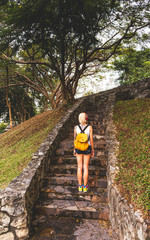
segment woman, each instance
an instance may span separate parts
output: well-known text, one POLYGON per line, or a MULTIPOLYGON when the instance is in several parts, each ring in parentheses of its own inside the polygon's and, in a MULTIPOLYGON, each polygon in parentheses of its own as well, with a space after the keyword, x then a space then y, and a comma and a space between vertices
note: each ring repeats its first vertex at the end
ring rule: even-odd
POLYGON ((77 171, 78 185, 78 189, 81 193, 82 189, 84 193, 88 191, 88 183, 89 167, 89 163, 90 157, 94 157, 94 153, 93 136, 93 128, 90 126, 89 126, 85 129, 86 125, 87 127, 87 120, 88 118, 86 113, 80 113, 79 116, 79 118, 80 127, 77 125, 74 129, 74 139, 76 139, 77 134, 81 132, 81 130, 82 129, 83 130, 85 128, 84 134, 85 132, 88 136, 88 140, 89 146, 87 150, 86 151, 82 151, 74 148, 74 155, 76 156, 77 160, 77 171), (84 169, 83 179, 83 183, 84 183, 82 186, 82 169, 84 169))

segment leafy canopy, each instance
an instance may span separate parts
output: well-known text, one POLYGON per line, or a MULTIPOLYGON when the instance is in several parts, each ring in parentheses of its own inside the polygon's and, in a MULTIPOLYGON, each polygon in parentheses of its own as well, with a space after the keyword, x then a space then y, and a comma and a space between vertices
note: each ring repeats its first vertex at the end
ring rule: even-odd
MULTIPOLYGON (((9 44, 13 49, 12 53, 21 49, 26 50, 30 48, 34 45, 39 46, 43 53, 42 57, 46 59, 45 63, 40 63, 34 60, 35 61, 29 64, 43 64, 49 67, 49 72, 54 73, 56 78, 60 80, 63 99, 69 100, 74 98, 79 80, 89 69, 97 67, 108 60, 113 55, 120 44, 121 43, 130 39, 141 29, 149 25, 149 13, 148 9, 150 4, 148 0, 143 1, 139 0, 126 0, 94 0, 34 0, 10 1, 10 0, 3 6, 3 17, 1 21, 4 27, 0 32, 2 39, 0 46, 1 50, 9 44)), ((13 61, 15 60, 13 56, 13 61)))
POLYGON ((120 75, 119 79, 120 83, 129 83, 138 81, 146 78, 150 78, 150 49, 146 49, 139 51, 137 51, 133 49, 129 49, 125 52, 124 50, 124 54, 122 54, 115 60, 113 64, 115 70, 119 71, 120 75))

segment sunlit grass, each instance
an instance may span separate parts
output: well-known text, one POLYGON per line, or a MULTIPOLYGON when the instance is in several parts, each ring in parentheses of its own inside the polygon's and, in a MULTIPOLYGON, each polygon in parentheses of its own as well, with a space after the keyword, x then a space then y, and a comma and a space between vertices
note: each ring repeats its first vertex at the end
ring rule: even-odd
POLYGON ((5 188, 9 183, 11 181, 18 175, 19 175, 32 159, 32 154, 36 152, 41 144, 46 138, 52 129, 60 118, 66 111, 66 109, 62 108, 54 112, 52 111, 48 111, 38 115, 27 121, 21 124, 5 133, 0 135, 0 189, 5 188))
POLYGON ((119 140, 120 144, 118 160, 119 172, 116 178, 116 182, 120 189, 120 190, 129 202, 133 204, 135 208, 141 209, 146 216, 150 207, 149 197, 150 195, 150 161, 149 157, 150 151, 150 130, 150 99, 137 99, 139 100, 120 101, 116 103, 114 111, 114 119, 117 129, 117 139, 119 140))

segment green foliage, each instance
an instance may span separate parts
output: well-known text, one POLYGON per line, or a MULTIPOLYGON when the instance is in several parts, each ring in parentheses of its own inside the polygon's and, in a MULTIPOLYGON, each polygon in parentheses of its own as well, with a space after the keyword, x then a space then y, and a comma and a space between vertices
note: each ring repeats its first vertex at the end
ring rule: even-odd
MULTIPOLYGON (((33 46, 38 46, 41 51, 45 63, 43 65, 47 66, 50 73, 55 73, 56 80, 61 82, 62 88, 61 88, 63 99, 68 101, 74 98, 79 80, 87 70, 87 69, 92 67, 90 63, 96 62, 94 64, 105 62, 114 54, 121 42, 126 41, 134 36, 138 29, 145 27, 148 23, 149 19, 149 14, 148 10, 150 5, 148 0, 143 1, 139 0, 133 1, 126 1, 122 0, 118 1, 110 0, 97 0, 93 1, 89 0, 56 0, 52 1, 44 0, 24 0, 20 1, 3 1, 3 5, 1 21, 2 28, 0 30, 0 35, 2 40, 0 43, 0 51, 4 51, 10 45, 12 49, 12 56, 14 59, 18 58, 18 51, 32 49, 33 46)), ((33 61, 38 60, 33 57, 33 61)), ((26 57, 24 54, 24 60, 26 57)))
POLYGON ((3 122, 1 122, 0 125, 0 133, 2 133, 5 129, 7 126, 8 125, 3 122))
POLYGON ((133 49, 127 49, 126 51, 124 50, 120 55, 114 62, 113 65, 114 65, 114 69, 120 72, 120 76, 118 80, 119 80, 121 84, 125 83, 129 83, 136 82, 143 79, 148 78, 150 78, 150 49, 146 49, 139 51, 137 51, 133 49))
POLYGON ((149 137, 150 121, 149 123, 150 105, 150 99, 140 99, 138 100, 120 101, 116 103, 114 111, 114 118, 115 124, 117 128, 117 138, 120 143, 118 159, 118 163, 119 171, 116 178, 116 183, 119 187, 122 193, 127 199, 131 203, 133 204, 135 208, 140 208, 146 214, 148 213, 148 209, 150 209, 149 200, 150 188, 149 190, 150 182, 150 169, 149 154, 148 150, 150 146, 149 137))
POLYGON ((9 27, 3 32, 2 30, 2 36, 11 31, 11 37, 9 34, 9 41, 11 42, 15 39, 14 46, 17 50, 17 45, 22 45, 26 49, 32 47, 33 42, 41 46, 41 48, 45 50, 46 53, 53 54, 54 50, 57 58, 63 54, 62 51, 69 51, 73 46, 73 44, 78 42, 82 50, 89 45, 93 46, 97 43, 96 36, 99 30, 99 22, 100 18, 103 23, 105 22, 112 7, 111 1, 103 1, 105 0, 97 1, 82 0, 72 1, 69 0, 65 1, 61 1, 57 0, 53 1, 41 0, 34 0, 30 1, 26 1, 14 2, 9 3, 5 9, 6 11, 6 22, 9 27))
MULTIPOLYGON (((29 96, 27 89, 20 87, 11 87, 9 90, 9 101, 11 104, 12 117, 13 121, 20 123, 34 116, 35 116, 36 109, 35 111, 35 105, 33 99, 30 97, 29 96)), ((0 113, 1 117, 3 114, 3 119, 7 121, 9 120, 9 111, 6 102, 6 93, 5 89, 0 89, 0 113)))

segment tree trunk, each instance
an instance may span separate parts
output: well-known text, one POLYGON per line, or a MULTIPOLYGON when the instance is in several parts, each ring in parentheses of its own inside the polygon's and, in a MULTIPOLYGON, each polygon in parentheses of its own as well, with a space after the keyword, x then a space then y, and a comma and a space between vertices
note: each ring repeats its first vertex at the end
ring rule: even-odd
POLYGON ((61 81, 62 85, 61 90, 62 91, 62 95, 63 103, 65 104, 69 103, 73 103, 74 101, 74 97, 72 89, 72 87, 69 82, 67 85, 67 86, 62 82, 61 81))
POLYGON ((11 108, 11 102, 9 102, 8 95, 8 91, 9 79, 8 66, 6 68, 6 82, 7 80, 6 87, 6 101, 9 111, 10 126, 12 129, 13 127, 12 119, 11 108))
POLYGON ((63 103, 66 104, 69 100, 68 93, 66 88, 64 84, 62 84, 62 95, 63 103))

